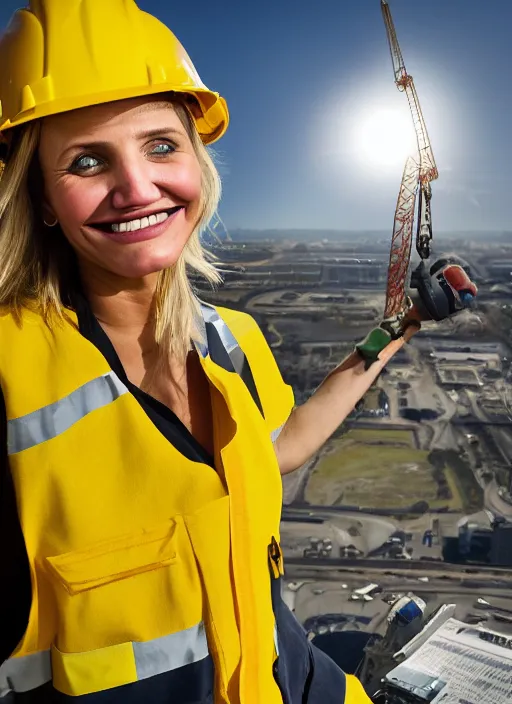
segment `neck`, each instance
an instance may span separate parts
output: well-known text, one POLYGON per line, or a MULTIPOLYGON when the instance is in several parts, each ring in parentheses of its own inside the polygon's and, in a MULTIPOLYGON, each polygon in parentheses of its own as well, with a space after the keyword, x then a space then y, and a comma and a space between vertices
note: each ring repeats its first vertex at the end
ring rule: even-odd
POLYGON ((154 274, 140 279, 131 280, 114 277, 109 273, 96 273, 91 276, 89 272, 82 272, 82 280, 86 295, 93 313, 103 327, 110 332, 123 337, 137 339, 142 342, 143 337, 147 342, 154 341, 154 301, 158 275, 154 274))

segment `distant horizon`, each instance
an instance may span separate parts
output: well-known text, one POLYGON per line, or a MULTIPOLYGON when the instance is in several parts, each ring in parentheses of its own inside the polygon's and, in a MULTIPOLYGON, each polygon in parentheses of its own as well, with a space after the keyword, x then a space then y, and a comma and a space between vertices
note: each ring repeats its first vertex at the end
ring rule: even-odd
MULTIPOLYGON (((289 227, 267 227, 263 228, 247 227, 226 227, 228 232, 244 232, 248 231, 261 232, 271 232, 275 231, 282 232, 312 232, 349 233, 384 234, 384 233, 391 234, 390 230, 365 228, 356 229, 352 228, 341 228, 337 229, 331 228, 317 228, 305 227, 301 228, 289 227)), ((491 233, 512 235, 512 227, 510 230, 499 228, 494 229, 478 229, 472 230, 462 229, 438 230, 436 234, 438 236, 444 234, 484 234, 491 233)))
MULTIPOLYGON (((356 237, 375 240, 375 244, 384 240, 391 242, 392 233, 391 229, 384 229, 378 230, 365 228, 359 229, 346 228, 342 229, 292 228, 231 228, 227 227, 222 230, 213 230, 221 242, 231 239, 234 241, 276 239, 282 240, 287 239, 303 241, 312 239, 316 241, 324 239, 332 241, 345 240, 356 237)), ((454 229, 435 232, 433 239, 433 247, 440 240, 465 238, 475 241, 484 241, 492 246, 493 241, 502 244, 509 241, 512 243, 512 230, 498 229, 494 230, 488 229, 470 230, 454 229)), ((208 232, 205 236, 208 238, 208 232)))

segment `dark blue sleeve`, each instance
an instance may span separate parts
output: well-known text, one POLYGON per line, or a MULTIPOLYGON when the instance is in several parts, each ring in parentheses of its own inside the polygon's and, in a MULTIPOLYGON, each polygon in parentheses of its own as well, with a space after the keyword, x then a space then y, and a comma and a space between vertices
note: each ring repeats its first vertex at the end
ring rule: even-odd
POLYGON ((27 627, 31 603, 31 585, 29 565, 23 537, 17 511, 14 487, 8 463, 7 446, 7 422, 4 398, 0 388, 0 665, 9 657, 17 646, 27 627))

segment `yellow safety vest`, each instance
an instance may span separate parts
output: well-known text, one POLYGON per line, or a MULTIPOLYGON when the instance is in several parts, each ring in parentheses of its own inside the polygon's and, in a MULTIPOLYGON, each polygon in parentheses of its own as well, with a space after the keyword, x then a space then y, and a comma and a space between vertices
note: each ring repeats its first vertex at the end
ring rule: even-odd
MULTIPOLYGON (((177 677, 190 665, 205 666, 213 661, 215 676, 215 702, 254 704, 296 703, 284 692, 277 673, 278 652, 271 584, 283 573, 278 543, 282 496, 281 479, 272 442, 293 407, 293 393, 284 382, 261 332, 250 315, 202 305, 205 340, 196 345, 205 372, 211 384, 217 469, 186 459, 162 436, 95 346, 79 333, 75 313, 69 312, 69 321, 47 327, 37 313, 26 310, 19 325, 10 314, 0 315, 0 384, 5 398, 8 426, 8 454, 32 578, 32 604, 27 631, 12 657, 0 667, 0 694, 32 691, 48 682, 63 695, 96 701, 94 694, 172 674, 177 677)), ((351 704, 368 702, 360 689, 339 701, 351 704)), ((305 653, 311 650, 304 637, 305 653)))

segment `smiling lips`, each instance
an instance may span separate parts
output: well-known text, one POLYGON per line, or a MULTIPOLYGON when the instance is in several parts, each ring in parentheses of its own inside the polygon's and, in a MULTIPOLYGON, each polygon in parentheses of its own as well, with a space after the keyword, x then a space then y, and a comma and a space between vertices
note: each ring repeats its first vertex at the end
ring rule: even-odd
POLYGON ((122 233, 127 233, 145 229, 164 222, 172 215, 184 207, 182 206, 176 206, 172 208, 140 218, 128 221, 107 223, 101 223, 90 225, 105 232, 122 233))

